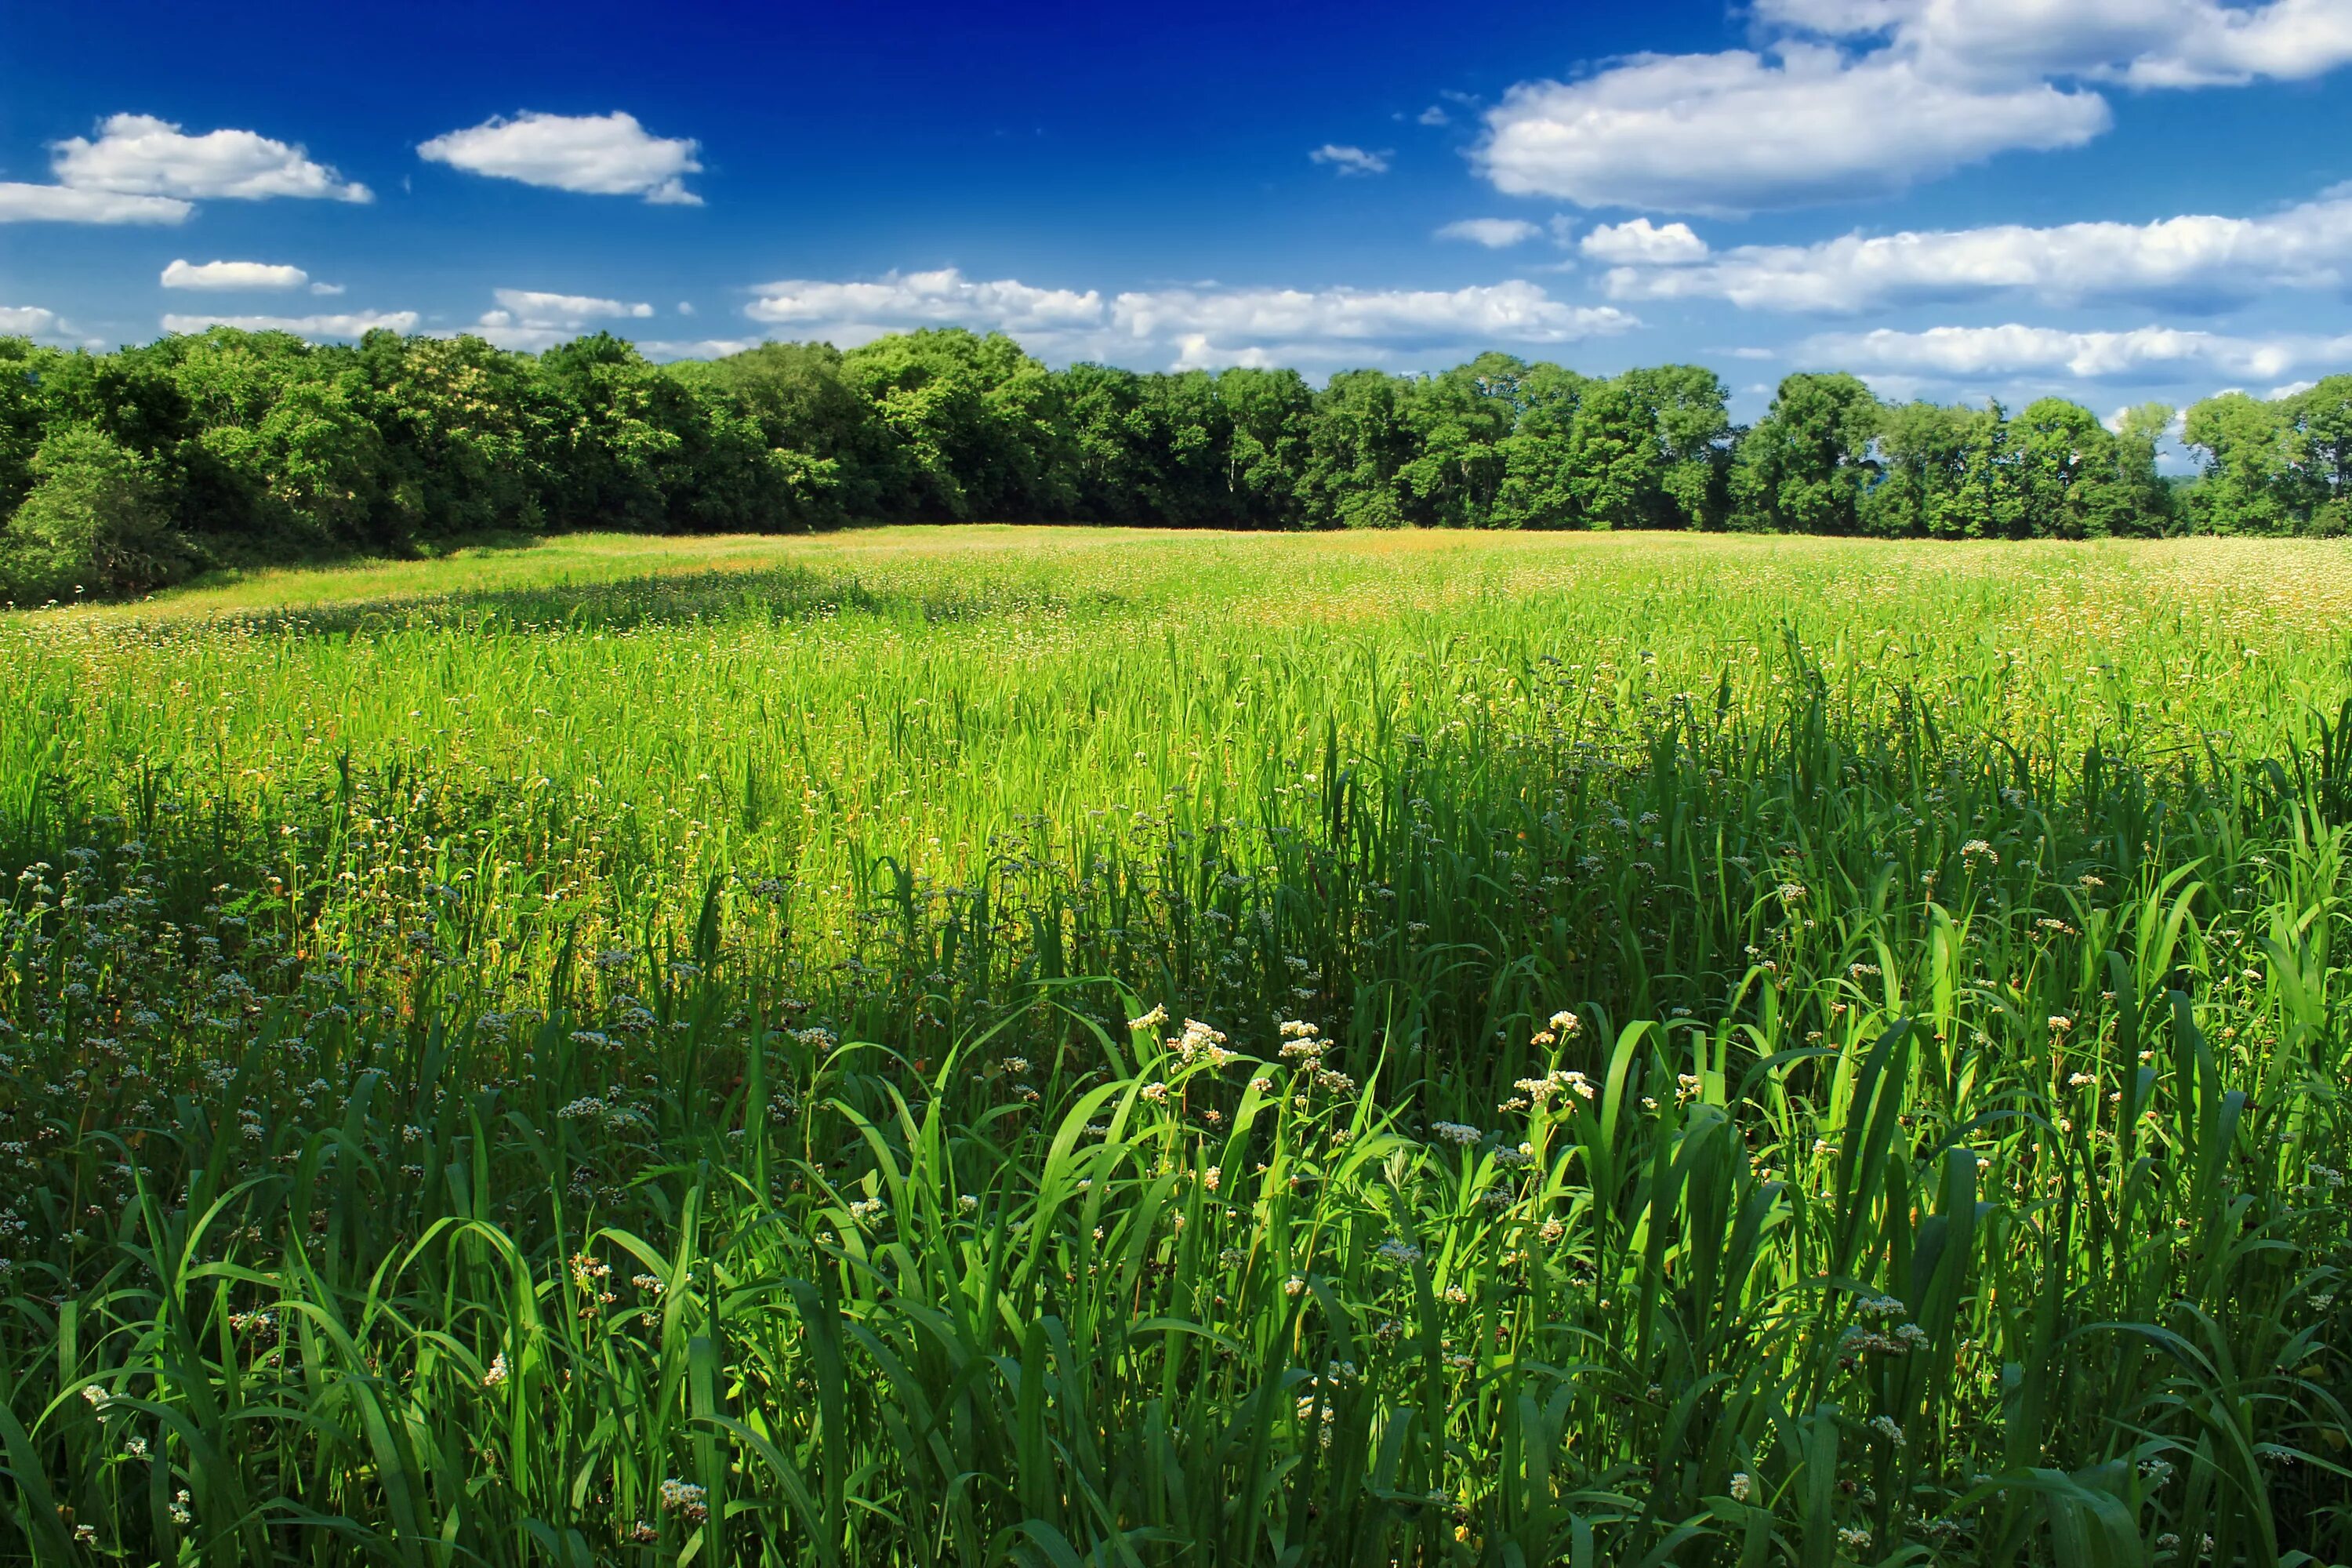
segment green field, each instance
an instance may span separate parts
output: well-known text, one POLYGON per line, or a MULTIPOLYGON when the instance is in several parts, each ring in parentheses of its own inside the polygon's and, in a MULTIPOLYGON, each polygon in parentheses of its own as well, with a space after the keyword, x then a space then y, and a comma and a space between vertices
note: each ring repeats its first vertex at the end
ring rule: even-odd
POLYGON ((2352 1219, 2341 1187, 2352 1158, 2352 544, 2214 540, 1971 545, 1704 535, 1229 534, 961 527, 768 539, 583 535, 346 571, 256 574, 138 604, 0 616, 0 1559, 134 1563, 1352 1564, 2300 1563, 2352 1558, 2352 1219))

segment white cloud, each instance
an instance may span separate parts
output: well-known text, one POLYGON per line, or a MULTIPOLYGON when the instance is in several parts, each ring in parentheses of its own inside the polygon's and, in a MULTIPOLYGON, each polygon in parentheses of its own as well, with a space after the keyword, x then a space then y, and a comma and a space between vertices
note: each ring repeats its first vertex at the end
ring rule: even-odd
POLYGON ((2242 85, 2258 79, 2307 79, 2352 60, 2352 10, 2337 0, 2273 0, 2253 5, 2213 0, 1760 0, 1759 18, 1798 31, 1846 38, 1881 37, 1944 71, 1980 76, 2079 76, 2142 89, 2242 85))
POLYGON ((1450 117, 1441 106, 1432 105, 1423 110, 1416 118, 1417 123, 1426 127, 1444 127, 1451 122, 1450 117))
POLYGON ((2011 324, 1979 327, 1944 326, 1912 332, 1884 329, 1858 334, 1831 334, 1813 338, 1803 346, 1810 359, 1846 368, 1940 378, 2061 374, 2077 378, 2158 379, 2192 369, 2257 380, 2275 380, 2303 367, 2337 364, 2352 354, 2352 335, 2334 338, 2305 337, 2249 338, 2152 325, 2126 331, 2078 331, 2011 324))
POLYGON ((1639 324, 1635 318, 1613 308, 1573 306, 1553 300, 1535 283, 1514 279, 1453 290, 1235 289, 1211 292, 1184 289, 1122 293, 1112 303, 1113 324, 1134 340, 1200 338, 1202 352, 1234 353, 1253 346, 1277 346, 1300 357, 1329 357, 1331 349, 1506 342, 1556 344, 1619 333, 1639 324))
POLYGON ((1508 247, 1536 237, 1544 231, 1538 225, 1526 220, 1487 217, 1465 219, 1446 224, 1434 231, 1434 237, 1472 242, 1491 248, 1508 247))
POLYGON ((1311 162, 1332 166, 1342 175, 1374 175, 1387 173, 1390 168, 1390 153, 1384 151, 1376 153, 1350 145, 1328 143, 1311 151, 1308 155, 1311 162))
POLYGON ((188 201, 167 197, 79 189, 63 185, 0 181, 0 223, 42 221, 107 225, 146 224, 175 225, 184 220, 194 208, 188 201))
POLYGON ((580 336, 608 321, 651 319, 656 313, 650 302, 626 302, 614 299, 502 288, 493 291, 499 307, 483 314, 470 331, 501 348, 536 353, 580 336))
POLYGON ((1673 222, 1655 226, 1644 216, 1622 224, 1599 226, 1583 238, 1579 247, 1584 255, 1603 262, 1669 267, 1696 262, 1708 255, 1708 247, 1685 223, 1673 222))
POLYGON ((1632 266, 1612 272, 1606 282, 1612 297, 1628 300, 1713 298, 1750 308, 1834 313, 1856 312, 1893 304, 1966 299, 2014 291, 2062 305, 2101 300, 2154 301, 2203 310, 2272 289, 2336 288, 2352 277, 2352 189, 2341 188, 2282 212, 2252 219, 2191 214, 2139 225, 2095 221, 2035 228, 2014 225, 1871 237, 1851 234, 1809 246, 1740 246, 1700 265, 1662 272, 1632 266))
POLYGON ((1452 290, 1234 289, 1207 285, 1129 291, 1106 300, 1100 291, 1039 288, 1013 279, 973 280, 953 268, 855 282, 790 280, 760 285, 745 314, 757 321, 850 347, 900 329, 950 325, 1007 331, 1036 352, 1065 356, 1134 358, 1139 350, 1170 349, 1181 367, 1214 364, 1306 364, 1375 360, 1416 348, 1565 343, 1623 332, 1640 322, 1619 308, 1568 305, 1521 279, 1452 290))
POLYGON ((493 292, 501 306, 524 316, 544 319, 579 320, 618 317, 643 319, 654 316, 654 308, 647 302, 625 303, 616 300, 500 288, 493 292))
POLYGON ((2113 118, 2101 87, 2188 88, 2315 77, 2352 61, 2352 5, 2344 0, 2275 0, 2248 5, 2215 0, 1759 0, 1754 16, 1767 37, 1759 48, 1704 55, 1634 55, 1573 81, 1524 81, 1488 111, 1475 160, 1502 191, 1564 197, 1588 205, 1732 214, 1882 195, 2007 151, 2066 149, 2104 133, 2113 118))
POLYGON ((759 345, 760 339, 706 339, 690 341, 644 341, 635 345, 647 357, 657 361, 719 358, 744 352, 759 345))
POLYGON ((414 331, 419 319, 417 311, 404 311, 323 314, 297 317, 261 315, 166 314, 162 321, 164 332, 194 333, 214 326, 226 326, 251 331, 280 331, 312 339, 354 339, 372 330, 383 329, 404 334, 414 331))
POLYGON ((179 124, 148 115, 119 113, 101 122, 98 139, 71 138, 54 144, 54 170, 61 184, 79 190, 179 199, 296 197, 363 203, 373 199, 366 185, 343 180, 335 169, 312 161, 302 148, 243 130, 220 130, 195 135, 185 134, 179 124))
POLYGON ((1034 339, 1098 328, 1105 319, 1099 292, 1036 288, 1013 279, 969 280, 955 268, 908 273, 889 273, 878 280, 850 282, 791 279, 755 286, 746 314, 755 321, 812 331, 848 347, 893 331, 929 326, 961 325, 982 331, 1004 331, 1034 339))
POLYGON ((1931 79, 1909 60, 1883 52, 1856 60, 1832 47, 1790 44, 1774 59, 1745 49, 1702 56, 1643 56, 1577 82, 1539 81, 1517 85, 1487 113, 1486 134, 1474 154, 1481 172, 1506 194, 1563 197, 1581 204, 1727 214, 1885 194, 2007 149, 2078 146, 2108 128, 2111 112, 2095 92, 2061 90, 2045 82, 1987 88, 1931 79))
POLYGON ((220 291, 289 289, 303 288, 310 281, 308 273, 299 267, 247 261, 218 260, 194 265, 184 259, 174 259, 163 271, 159 281, 166 289, 220 291))
POLYGON ((566 116, 526 111, 512 118, 494 117, 479 125, 436 136, 418 146, 419 156, 477 174, 583 194, 640 195, 656 205, 700 205, 702 198, 685 188, 681 176, 701 171, 696 140, 653 137, 631 113, 616 111, 604 115, 566 116))
POLYGON ((60 320, 54 311, 44 308, 21 306, 0 306, 0 335, 21 336, 41 336, 49 334, 59 329, 60 320))
POLYGON ((333 283, 313 280, 309 286, 310 292, 316 296, 339 296, 346 291, 346 286, 340 283, 333 283))

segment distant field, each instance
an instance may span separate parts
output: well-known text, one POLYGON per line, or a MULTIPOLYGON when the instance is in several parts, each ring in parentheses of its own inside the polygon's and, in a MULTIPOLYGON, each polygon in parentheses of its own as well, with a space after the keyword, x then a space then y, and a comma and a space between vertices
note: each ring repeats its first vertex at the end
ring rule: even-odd
POLYGON ((255 574, 133 604, 0 616, 0 1146, 20 1196, 2 1197, 0 1552, 162 1561, 456 1561, 1537 1563, 2144 1562, 2345 1560, 2352 1228, 2337 1190, 2352 1156, 2352 544, 2212 541, 1965 545, 1681 534, 1234 534, 967 526, 765 539, 572 535, 425 562, 255 574))

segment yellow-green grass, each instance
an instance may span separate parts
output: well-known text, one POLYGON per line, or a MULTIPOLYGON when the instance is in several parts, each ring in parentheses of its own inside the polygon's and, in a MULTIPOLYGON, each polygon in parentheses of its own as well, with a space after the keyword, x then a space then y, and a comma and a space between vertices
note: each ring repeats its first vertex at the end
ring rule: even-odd
POLYGON ((981 527, 687 541, 583 535, 352 570, 260 574, 129 606, 40 611, 0 621, 0 859, 26 868, 0 931, 0 1142, 23 1195, 0 1218, 14 1310, 1 1329, 3 1549, 163 1561, 1493 1563, 2173 1562, 2343 1558, 2347 1121, 2352 548, 2325 542, 1939 545, 1694 536, 1239 535, 981 527))

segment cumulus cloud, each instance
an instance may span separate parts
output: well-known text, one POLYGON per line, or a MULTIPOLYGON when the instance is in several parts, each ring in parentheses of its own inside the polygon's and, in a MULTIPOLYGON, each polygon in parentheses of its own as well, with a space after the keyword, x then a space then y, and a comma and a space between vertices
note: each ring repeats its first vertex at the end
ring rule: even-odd
POLYGON ((1389 172, 1391 153, 1385 151, 1376 153, 1350 145, 1328 143, 1311 151, 1308 155, 1311 162, 1331 166, 1343 175, 1377 175, 1389 172))
POLYGON ((1521 82, 1487 111, 1476 163, 1497 189, 1602 205, 1737 214, 1885 194, 2004 152, 2074 147, 2105 132, 2113 120, 2103 89, 2195 88, 2315 77, 2352 61, 2352 6, 2344 0, 2273 0, 2250 5, 2214 0, 1759 0, 1753 15, 1766 37, 1760 47, 1697 55, 1637 54, 1577 79, 1521 82))
POLYGON ((2054 303, 2139 300, 2207 310, 2273 289, 2338 289, 2352 276, 2352 188, 2340 188, 2280 213, 2252 218, 2189 214, 2144 224, 2086 222, 2041 227, 2014 225, 1871 237, 1850 234, 1807 246, 1747 246, 1722 252, 1701 265, 1658 269, 1653 258, 1631 257, 1605 280, 1610 296, 1623 300, 1720 299, 1746 308, 1844 314, 1906 303, 1952 300, 2014 292, 2054 303))
POLYGON ((1202 286, 1128 291, 1106 300, 1100 291, 1040 288, 1012 279, 975 280, 951 268, 851 282, 795 279, 758 286, 745 313, 756 321, 850 346, 894 331, 944 324, 1009 332, 1040 353, 1131 359, 1171 350, 1179 367, 1234 364, 1308 364, 1380 360, 1400 351, 1496 343, 1560 344, 1623 332, 1640 322, 1618 308, 1570 305, 1521 279, 1449 290, 1239 289, 1202 286))
POLYGON ((614 299, 503 288, 493 290, 499 307, 483 314, 470 331, 502 348, 536 353, 573 339, 612 321, 651 319, 656 313, 650 302, 626 302, 614 299))
POLYGON ((79 189, 58 184, 0 182, 0 223, 45 221, 107 225, 144 224, 175 225, 184 220, 194 208, 189 201, 168 197, 79 189))
POLYGON ((299 267, 248 261, 218 260, 194 265, 184 259, 174 259, 163 268, 159 281, 166 289, 219 291, 289 289, 303 288, 310 280, 308 273, 299 267))
POLYGON ((165 314, 163 319, 163 330, 167 332, 199 332, 215 325, 254 331, 278 331, 311 339, 332 340, 355 339, 373 330, 383 329, 404 334, 414 331, 420 317, 415 310, 383 312, 374 311, 299 316, 201 314, 165 314))
POLYGON ((1804 346, 1811 360, 1862 371, 1944 379, 2003 375, 2061 374, 2083 379, 2155 380, 2193 369, 2254 380, 2275 380, 2303 367, 2337 365, 2352 353, 2352 335, 2252 338, 2154 325, 2124 331, 2070 331, 2011 323, 1979 327, 1946 326, 1914 331, 1890 330, 1817 336, 1804 346))
POLYGON ((1585 237, 1579 246, 1583 255, 1603 262, 1663 267, 1677 267, 1701 260, 1708 255, 1708 246, 1685 223, 1675 222, 1654 226, 1646 216, 1621 224, 1599 226, 1585 237))
POLYGON ((60 321, 55 312, 45 308, 24 306, 0 306, 0 335, 34 337, 49 335, 60 328, 60 321))
POLYGON ((96 140, 76 137, 54 143, 53 169, 61 184, 77 190, 185 200, 205 198, 263 199, 279 197, 330 199, 363 204, 373 198, 365 184, 343 180, 337 171, 310 159, 303 148, 244 130, 219 130, 190 136, 178 124, 148 115, 120 113, 102 121, 96 140))
POLYGON ((1112 303, 1113 324, 1134 340, 1201 338, 1204 350, 1232 352, 1258 345, 1276 345, 1303 358, 1328 358, 1332 345, 1403 347, 1497 342, 1559 344, 1624 331, 1639 322, 1614 308, 1573 306, 1554 300, 1532 282, 1515 279, 1451 290, 1276 289, 1174 290, 1122 293, 1112 303))
POLYGON ((657 340, 639 342, 636 346, 646 357, 658 361, 671 361, 684 359, 714 359, 744 352, 759 345, 758 339, 705 339, 701 340, 657 340))
POLYGON ((1434 238, 1472 242, 1491 248, 1506 248, 1534 237, 1544 232, 1539 226, 1528 220, 1487 217, 1458 220, 1443 226, 1434 231, 1434 238))
POLYGON ((1099 328, 1105 318, 1100 293, 1034 287, 1012 279, 983 280, 966 279, 957 268, 892 274, 872 281, 783 280, 756 286, 745 314, 758 321, 820 331, 833 342, 853 346, 893 331, 929 326, 961 325, 982 331, 1003 331, 1028 338, 1047 338, 1099 328))
POLYGON ((2098 94, 2039 82, 1991 87, 1935 79, 1907 58, 1884 52, 1856 61, 1834 47, 1790 44, 1771 58, 1745 49, 1697 56, 1642 56, 1577 82, 1537 81, 1515 86, 1489 112, 1475 162, 1495 187, 1509 194, 1561 197, 1581 204, 1728 215, 1884 194, 2011 148, 2056 149, 2082 144, 2108 128, 2112 113, 2098 94))
POLYGON ((702 199, 684 186, 682 176, 701 171, 696 140, 654 137, 633 115, 620 110, 604 115, 568 116, 526 111, 510 118, 495 117, 478 125, 434 137, 418 146, 420 157, 477 174, 582 194, 639 195, 656 205, 700 205, 702 199))
POLYGON ((2250 5, 2218 0, 1759 0, 1759 18, 1804 32, 1850 38, 1882 37, 1947 70, 1980 76, 2073 75, 2139 88, 2177 88, 2242 84, 2261 79, 2306 79, 2352 61, 2352 10, 2337 0, 2273 0, 2250 5))

